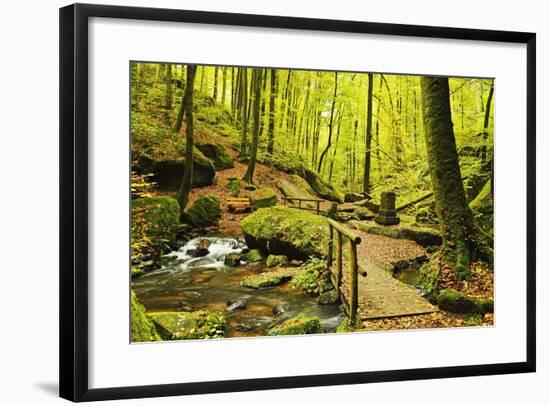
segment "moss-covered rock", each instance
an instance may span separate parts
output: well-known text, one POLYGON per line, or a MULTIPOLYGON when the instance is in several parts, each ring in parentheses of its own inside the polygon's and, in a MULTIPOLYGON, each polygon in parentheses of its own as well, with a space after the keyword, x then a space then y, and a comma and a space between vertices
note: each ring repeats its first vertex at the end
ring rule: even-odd
POLYGON ((217 312, 201 311, 191 312, 166 312, 150 313, 149 316, 153 321, 161 337, 166 340, 200 339, 219 338, 223 338, 225 334, 226 321, 222 314, 217 312))
POLYGON ((435 229, 424 227, 415 227, 402 225, 395 227, 391 227, 381 226, 370 223, 355 221, 350 221, 351 225, 360 230, 368 233, 385 236, 398 239, 405 239, 412 240, 424 247, 437 245, 441 245, 442 239, 440 232, 436 231, 435 229))
POLYGON ((268 271, 246 277, 242 282, 241 280, 241 286, 253 289, 257 289, 271 287, 280 285, 292 279, 294 272, 292 269, 284 268, 268 271))
POLYGON ((454 313, 473 313, 484 314, 489 312, 493 312, 493 300, 481 300, 466 295, 453 289, 445 289, 438 294, 437 303, 440 308, 454 313))
POLYGON ((246 241, 249 247, 257 248, 272 254, 285 254, 290 258, 307 259, 311 256, 322 257, 326 255, 328 244, 328 223, 324 217, 293 208, 278 206, 263 208, 244 218, 241 222, 241 226, 244 232, 246 241))
POLYGON ((313 191, 318 197, 331 201, 339 203, 343 203, 344 199, 343 194, 337 191, 332 185, 325 181, 315 172, 304 167, 303 176, 313 191))
POLYGON ((224 259, 224 265, 231 267, 235 267, 240 265, 242 255, 237 253, 228 253, 224 259))
MULTIPOLYGON (((277 187, 285 197, 299 197, 309 199, 314 199, 318 197, 314 194, 309 185, 303 178, 297 175, 290 175, 290 181, 283 178, 277 180, 276 185, 277 187)), ((302 202, 301 205, 306 208, 313 209, 317 206, 312 202, 302 202)), ((288 201, 287 205, 291 207, 297 207, 298 203, 295 201, 288 201)))
POLYGON ((167 251, 171 245, 175 242, 177 232, 179 225, 180 207, 176 200, 167 196, 159 196, 136 199, 132 201, 132 250, 140 250, 144 253, 149 254, 157 258, 167 251))
POLYGON ((283 255, 269 255, 267 258, 266 262, 266 266, 270 268, 275 267, 285 267, 289 265, 289 261, 287 256, 283 255))
POLYGON ((315 334, 321 332, 321 326, 319 318, 315 317, 298 316, 294 318, 287 320, 280 324, 270 329, 267 334, 268 336, 287 335, 315 334))
MULTIPOLYGON (((131 159, 134 164, 132 169, 141 174, 154 174, 151 180, 157 183, 161 190, 168 190, 177 191, 180 187, 184 172, 186 143, 184 137, 169 128, 163 126, 146 112, 133 110, 131 120, 131 133, 132 137, 131 148, 131 159)), ((192 185, 196 187, 212 185, 215 177, 215 169, 213 163, 207 158, 195 147, 193 153, 193 172, 192 185)))
POLYGON ((241 256, 242 260, 248 263, 251 263, 263 261, 264 257, 262 253, 259 249, 252 249, 241 256))
POLYGON ((215 196, 209 195, 199 197, 185 213, 184 218, 186 222, 196 227, 206 227, 215 224, 220 218, 222 213, 220 200, 215 196))
POLYGON ((234 162, 233 158, 225 149, 222 145, 215 143, 207 143, 203 144, 198 144, 197 147, 207 158, 211 160, 216 170, 220 170, 232 168, 234 167, 234 162))
POLYGON ((330 282, 325 260, 312 260, 297 268, 297 272, 291 283, 292 288, 301 288, 306 293, 312 295, 317 295, 333 289, 332 283, 330 282))
MULTIPOLYGON (((169 159, 153 159, 149 157, 141 157, 137 162, 136 170, 140 173, 153 173, 151 180, 157 183, 158 187, 163 190, 178 190, 181 185, 185 165, 184 152, 180 157, 169 159)), ((215 176, 215 168, 212 162, 202 154, 199 150, 195 148, 193 154, 193 166, 192 187, 200 187, 213 185, 215 176)))
POLYGON ((332 305, 337 303, 338 301, 338 297, 336 289, 332 289, 321 294, 319 296, 317 299, 317 303, 323 305, 332 305))
POLYGON ((262 208, 274 206, 277 204, 277 196, 274 191, 270 188, 261 188, 249 193, 249 198, 252 205, 256 208, 262 208))
POLYGON ((365 207, 360 206, 355 209, 354 210, 352 214, 352 218, 358 220, 370 220, 374 219, 375 215, 368 209, 365 207))
POLYGON ((131 291, 131 336, 132 342, 142 342, 159 341, 160 338, 151 319, 147 315, 145 312, 145 308, 139 303, 133 291, 131 291))

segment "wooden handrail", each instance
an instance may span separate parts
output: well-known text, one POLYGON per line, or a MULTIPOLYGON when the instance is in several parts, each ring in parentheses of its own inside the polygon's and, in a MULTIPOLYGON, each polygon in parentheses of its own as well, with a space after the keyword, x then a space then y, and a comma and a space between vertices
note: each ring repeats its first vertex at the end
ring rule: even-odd
POLYGON ((358 276, 359 270, 357 252, 357 245, 361 243, 361 238, 351 231, 339 223, 329 218, 327 220, 329 227, 329 250, 327 258, 327 264, 331 277, 332 281, 337 293, 337 299, 340 299, 347 314, 354 323, 357 319, 358 315, 358 276), (348 302, 346 297, 342 294, 341 290, 343 271, 343 236, 350 240, 349 247, 350 297, 348 302), (336 267, 336 273, 332 271, 334 260, 336 267), (333 251, 334 245, 336 249, 335 258, 333 258, 333 251))
POLYGON ((334 220, 333 219, 327 218, 328 223, 337 230, 344 235, 349 239, 355 244, 360 244, 361 242, 361 238, 350 230, 334 220))
POLYGON ((290 197, 289 197, 282 197, 283 200, 290 200, 290 201, 294 200, 310 202, 321 202, 325 201, 323 199, 311 198, 290 197))

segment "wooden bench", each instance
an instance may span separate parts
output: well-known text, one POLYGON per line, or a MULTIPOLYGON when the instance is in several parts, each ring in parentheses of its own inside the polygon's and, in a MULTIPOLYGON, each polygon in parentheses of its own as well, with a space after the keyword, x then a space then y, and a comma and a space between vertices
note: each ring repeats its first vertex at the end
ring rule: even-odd
POLYGON ((230 197, 228 198, 227 199, 227 203, 228 211, 232 213, 234 213, 240 210, 245 211, 243 212, 248 212, 253 210, 253 206, 251 205, 250 200, 248 197, 230 197))

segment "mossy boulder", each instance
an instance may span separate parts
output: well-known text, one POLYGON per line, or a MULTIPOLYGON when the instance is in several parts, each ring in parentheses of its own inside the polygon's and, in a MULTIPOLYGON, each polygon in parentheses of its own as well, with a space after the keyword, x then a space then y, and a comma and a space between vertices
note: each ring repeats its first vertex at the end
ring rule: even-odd
POLYGON ((240 265, 241 263, 241 259, 242 255, 237 253, 228 253, 224 259, 224 265, 231 267, 235 267, 240 265))
POLYGON ((146 251, 150 254, 157 258, 167 251, 171 245, 175 242, 177 231, 179 226, 180 206, 176 200, 167 196, 159 196, 136 199, 132 201, 132 248, 138 248, 144 252, 146 251))
POLYGON ((344 198, 343 194, 337 191, 332 185, 325 181, 315 172, 307 168, 304 168, 302 177, 306 180, 310 187, 317 196, 324 199, 335 202, 340 203, 344 203, 344 198))
POLYGON ((352 220, 349 224, 360 230, 372 234, 381 235, 392 238, 413 240, 423 247, 438 245, 442 245, 442 240, 441 233, 435 229, 424 227, 417 227, 400 225, 395 227, 380 226, 373 223, 361 222, 352 220))
POLYGON ((215 143, 207 143, 203 144, 198 144, 197 147, 207 158, 211 160, 216 170, 220 170, 232 168, 234 167, 234 160, 232 156, 228 153, 222 145, 215 143))
POLYGON ((223 338, 225 334, 226 321, 221 313, 205 311, 204 310, 192 312, 166 312, 150 313, 149 316, 153 321, 161 337, 166 340, 202 339, 219 338, 223 338))
MULTIPOLYGON (((151 180, 157 183, 161 190, 178 191, 184 174, 186 147, 185 139, 171 128, 160 125, 158 121, 148 113, 144 111, 133 110, 131 114, 131 134, 132 138, 131 147, 131 159, 134 164, 132 169, 141 174, 154 174, 151 180)), ((192 185, 196 187, 212 185, 216 174, 213 163, 195 146, 193 153, 193 172, 192 185)))
POLYGON ((338 297, 336 289, 332 289, 321 294, 319 296, 317 299, 317 303, 321 305, 332 305, 338 303, 338 297))
POLYGON ((274 206, 277 204, 277 196, 274 191, 270 188, 261 188, 249 193, 249 198, 252 205, 256 208, 262 208, 274 206))
POLYGON ((242 260, 248 263, 251 263, 263 261, 264 257, 262 253, 259 249, 252 249, 241 256, 241 260, 242 260))
POLYGON ((132 342, 142 342, 159 341, 160 338, 151 319, 147 315, 145 312, 145 308, 138 301, 133 291, 131 291, 131 338, 132 342))
POLYGON ((327 269, 326 262, 321 260, 312 260, 297 268, 297 272, 291 283, 292 288, 301 288, 306 293, 310 295, 318 295, 333 289, 332 283, 331 283, 327 269))
POLYGON ((244 232, 245 239, 249 247, 258 248, 271 254, 285 254, 291 259, 307 259, 311 256, 322 257, 326 255, 328 244, 328 223, 324 217, 300 210, 281 206, 275 206, 270 208, 263 208, 244 218, 241 222, 241 226, 244 232))
POLYGON ((287 256, 283 255, 269 255, 267 258, 266 262, 266 266, 270 268, 275 267, 285 267, 289 265, 289 261, 287 256))
POLYGON ((466 295, 453 289, 445 289, 438 294, 437 303, 440 308, 454 313, 474 313, 483 314, 493 312, 494 305, 492 300, 482 300, 472 297, 466 295))
POLYGON ((321 332, 321 326, 319 318, 315 317, 307 317, 302 315, 297 317, 289 319, 274 327, 269 330, 267 334, 268 336, 287 335, 316 334, 321 332))
MULTIPOLYGON (((181 156, 170 158, 152 158, 148 156, 143 156, 138 159, 136 170, 140 173, 153 173, 151 180, 157 183, 158 187, 162 190, 166 190, 177 191, 181 185, 184 172, 185 162, 185 153, 183 149, 181 156)), ((209 186, 213 184, 216 173, 214 164, 196 148, 193 150, 193 164, 192 187, 198 187, 209 186)))
POLYGON ((222 214, 221 209, 221 202, 216 196, 210 195, 200 196, 185 213, 184 220, 195 227, 206 227, 215 224, 220 219, 222 214))
MULTIPOLYGON (((309 185, 303 178, 297 175, 290 175, 290 181, 283 178, 277 180, 276 185, 277 187, 285 197, 299 197, 309 199, 313 199, 318 197, 314 194, 309 185)), ((302 202, 301 204, 302 206, 310 209, 314 209, 317 205, 313 202, 302 202)), ((297 207, 298 203, 295 201, 288 201, 287 205, 291 207, 297 207)))
POLYGON ((257 289, 271 287, 280 285, 292 279, 294 273, 293 269, 281 268, 274 270, 268 271, 246 277, 243 281, 240 282, 241 286, 253 289, 257 289))

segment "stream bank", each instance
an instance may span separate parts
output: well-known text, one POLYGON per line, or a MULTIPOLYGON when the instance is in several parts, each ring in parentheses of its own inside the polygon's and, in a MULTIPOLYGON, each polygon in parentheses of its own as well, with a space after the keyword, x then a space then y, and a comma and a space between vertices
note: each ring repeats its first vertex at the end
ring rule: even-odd
POLYGON ((300 288, 291 286, 290 278, 277 286, 252 289, 244 286, 240 283, 247 278, 264 273, 272 273, 279 269, 289 269, 295 272, 301 268, 267 268, 265 261, 247 263, 243 260, 240 266, 226 266, 226 257, 247 253, 249 249, 243 238, 206 236, 192 239, 179 248, 165 255, 167 263, 158 269, 133 279, 132 288, 141 304, 145 307, 147 313, 156 315, 168 312, 190 313, 200 311, 214 312, 223 316, 224 323, 224 337, 243 337, 267 335, 271 329, 295 318, 319 319, 319 327, 315 332, 334 332, 345 317, 338 304, 318 304, 316 296, 307 294, 300 288), (208 246, 206 255, 198 256, 201 244, 208 246))

